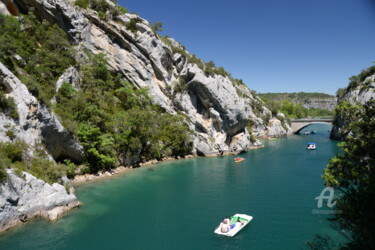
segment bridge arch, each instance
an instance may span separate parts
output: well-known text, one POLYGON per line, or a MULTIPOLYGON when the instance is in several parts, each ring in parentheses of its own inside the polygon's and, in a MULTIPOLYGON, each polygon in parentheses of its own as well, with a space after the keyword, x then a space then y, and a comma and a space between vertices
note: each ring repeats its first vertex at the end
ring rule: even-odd
POLYGON ((302 119, 300 120, 291 120, 291 127, 293 131, 294 134, 298 134, 301 130, 313 124, 323 124, 332 125, 332 120, 330 119, 324 119, 326 120, 320 119, 302 119))
POLYGON ((298 134, 302 130, 307 127, 314 124, 321 124, 332 125, 332 123, 322 122, 312 122, 310 123, 305 125, 298 129, 297 131, 293 131, 294 134, 298 134))

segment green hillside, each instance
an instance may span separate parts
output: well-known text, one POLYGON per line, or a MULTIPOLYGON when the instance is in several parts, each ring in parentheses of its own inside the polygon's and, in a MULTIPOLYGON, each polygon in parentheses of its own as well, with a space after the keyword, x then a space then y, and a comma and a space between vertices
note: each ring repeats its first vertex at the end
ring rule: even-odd
POLYGON ((279 112, 284 113, 287 117, 292 119, 297 118, 311 117, 332 116, 334 113, 333 109, 336 104, 336 100, 334 96, 324 93, 320 93, 316 92, 312 93, 304 92, 295 92, 291 93, 259 93, 258 96, 263 100, 265 104, 272 112, 275 116, 279 112))
POLYGON ((270 100, 277 101, 289 100, 289 101, 301 103, 309 101, 311 99, 328 99, 335 98, 335 96, 324 93, 312 92, 313 93, 307 92, 295 92, 291 93, 259 93, 258 96, 266 98, 270 100))

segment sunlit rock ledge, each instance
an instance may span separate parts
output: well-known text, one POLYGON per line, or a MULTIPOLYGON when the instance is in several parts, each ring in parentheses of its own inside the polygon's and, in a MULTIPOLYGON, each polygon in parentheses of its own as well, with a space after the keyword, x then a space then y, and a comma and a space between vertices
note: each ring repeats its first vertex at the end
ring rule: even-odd
POLYGON ((44 218, 48 220, 53 221, 57 219, 65 212, 79 206, 80 204, 75 195, 69 192, 75 190, 69 185, 70 181, 66 179, 65 186, 57 183, 49 184, 39 179, 28 173, 23 172, 21 176, 17 176, 13 171, 8 169, 7 171, 8 177, 0 185, 0 232, 8 229, 16 225, 38 217, 44 218))

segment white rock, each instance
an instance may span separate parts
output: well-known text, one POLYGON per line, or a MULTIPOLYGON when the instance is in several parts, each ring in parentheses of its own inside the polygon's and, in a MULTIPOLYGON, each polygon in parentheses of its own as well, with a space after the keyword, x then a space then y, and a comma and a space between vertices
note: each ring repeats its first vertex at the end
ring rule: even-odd
POLYGON ((68 194, 64 186, 54 183, 52 186, 45 182, 36 178, 29 173, 23 172, 23 178, 19 177, 10 170, 7 170, 8 178, 0 184, 0 231, 6 230, 6 229, 22 222, 24 222, 39 216, 51 220, 57 219, 63 212, 73 208, 79 206, 79 202, 74 194, 68 194))
POLYGON ((28 90, 26 86, 1 63, 0 64, 0 84, 4 85, 8 96, 12 97, 17 107, 17 111, 19 115, 19 119, 16 121, 13 119, 7 117, 2 113, 0 113, 0 124, 2 129, 0 129, 0 141, 8 141, 12 140, 5 134, 9 129, 13 129, 17 138, 21 139, 29 145, 32 146, 41 141, 46 145, 46 149, 52 156, 55 160, 61 156, 67 156, 77 161, 82 161, 85 159, 82 147, 77 143, 67 130, 63 127, 58 119, 54 114, 49 112, 46 107, 42 106, 28 90))

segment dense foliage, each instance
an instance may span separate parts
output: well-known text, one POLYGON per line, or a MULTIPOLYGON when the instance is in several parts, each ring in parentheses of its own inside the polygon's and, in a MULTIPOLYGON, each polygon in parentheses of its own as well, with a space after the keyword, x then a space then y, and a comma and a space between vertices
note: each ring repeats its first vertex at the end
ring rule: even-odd
POLYGON ((40 22, 32 15, 22 16, 17 19, 14 17, 0 15, 0 61, 18 77, 28 88, 31 93, 41 102, 48 105, 55 92, 55 81, 64 71, 68 67, 75 64, 72 48, 65 33, 55 24, 53 25, 46 21, 40 22))
POLYGON ((68 129, 78 137, 85 150, 90 167, 90 171, 94 172, 100 169, 108 169, 121 164, 135 164, 143 160, 160 159, 166 156, 182 156, 191 152, 190 132, 181 115, 169 115, 159 107, 152 104, 146 89, 136 89, 129 83, 125 81, 119 76, 115 76, 108 70, 106 58, 102 55, 92 55, 81 67, 81 74, 78 92, 69 84, 64 82, 56 97, 57 102, 55 109, 68 129))
POLYGON ((340 231, 345 234, 351 240, 342 248, 347 249, 375 249, 375 204, 373 201, 375 197, 375 102, 372 98, 369 102, 363 105, 351 105, 347 102, 342 102, 337 109, 345 123, 342 132, 347 135, 342 143, 340 144, 343 154, 339 154, 332 158, 325 171, 324 178, 326 185, 334 187, 340 190, 342 194, 334 208, 341 212, 336 214, 333 220, 340 231))
POLYGON ((65 175, 66 173, 65 167, 60 165, 58 166, 55 162, 48 160, 45 150, 41 145, 37 145, 35 149, 33 155, 29 155, 28 145, 19 140, 13 142, 4 143, 0 142, 0 183, 6 178, 6 174, 5 169, 12 168, 17 174, 21 175, 22 171, 28 172, 32 174, 36 177, 45 181, 51 184, 58 181, 61 177, 65 175))

